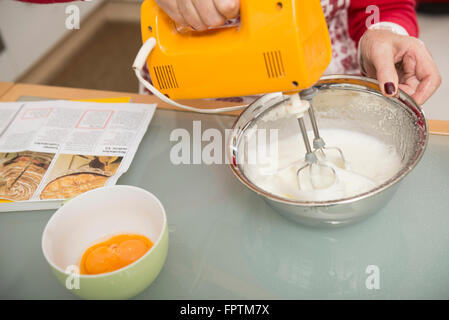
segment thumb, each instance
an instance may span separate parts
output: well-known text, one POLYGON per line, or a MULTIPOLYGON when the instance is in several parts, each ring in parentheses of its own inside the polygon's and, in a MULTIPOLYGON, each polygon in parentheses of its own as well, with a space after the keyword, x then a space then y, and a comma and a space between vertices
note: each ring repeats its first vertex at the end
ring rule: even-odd
POLYGON ((377 50, 373 50, 372 54, 371 61, 376 71, 376 76, 380 86, 382 93, 386 96, 395 96, 398 91, 398 74, 395 66, 395 62, 393 50, 392 46, 379 46, 377 50))
POLYGON ((240 5, 240 1, 238 0, 214 0, 214 4, 217 9, 222 15, 228 19, 232 19, 237 17, 239 13, 240 5))

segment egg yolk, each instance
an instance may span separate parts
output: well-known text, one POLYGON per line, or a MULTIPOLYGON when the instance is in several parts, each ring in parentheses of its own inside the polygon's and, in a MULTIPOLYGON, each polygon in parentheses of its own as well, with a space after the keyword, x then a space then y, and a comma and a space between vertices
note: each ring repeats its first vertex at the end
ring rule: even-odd
POLYGON ((150 239, 141 235, 125 234, 111 237, 107 240, 89 247, 85 252, 82 257, 80 265, 80 270, 81 274, 100 274, 114 271, 124 267, 134 262, 144 255, 153 245, 150 239))

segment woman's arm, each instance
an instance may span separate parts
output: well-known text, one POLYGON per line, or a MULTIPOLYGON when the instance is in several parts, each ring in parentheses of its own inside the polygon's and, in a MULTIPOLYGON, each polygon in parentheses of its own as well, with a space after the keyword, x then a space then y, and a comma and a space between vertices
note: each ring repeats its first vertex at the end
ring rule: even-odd
POLYGON ((415 8, 416 2, 415 0, 352 0, 349 10, 348 17, 349 31, 351 36, 357 44, 367 29, 367 20, 373 12, 366 12, 367 8, 372 5, 379 7, 379 22, 393 23, 401 27, 411 36, 418 37, 419 31, 415 8))

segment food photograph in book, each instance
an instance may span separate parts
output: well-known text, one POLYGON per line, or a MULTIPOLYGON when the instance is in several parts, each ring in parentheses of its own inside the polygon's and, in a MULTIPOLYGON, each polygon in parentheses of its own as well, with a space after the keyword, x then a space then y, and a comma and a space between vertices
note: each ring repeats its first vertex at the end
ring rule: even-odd
POLYGON ((25 201, 30 199, 37 189, 45 175, 55 155, 51 153, 24 151, 20 152, 0 153, 0 202, 11 201, 25 201))
POLYGON ((51 169, 43 184, 42 190, 39 196, 41 200, 56 199, 70 199, 80 194, 103 186, 107 183, 108 179, 116 173, 121 163, 123 157, 111 156, 72 155, 70 154, 60 154, 51 169))

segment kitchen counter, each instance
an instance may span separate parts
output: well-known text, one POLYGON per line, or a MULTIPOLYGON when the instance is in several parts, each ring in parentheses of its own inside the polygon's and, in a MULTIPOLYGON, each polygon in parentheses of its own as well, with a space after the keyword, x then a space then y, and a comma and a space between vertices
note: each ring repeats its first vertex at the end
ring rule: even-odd
POLYGON ((1 101, 1 97, 6 94, 6 92, 14 86, 14 84, 9 82, 0 82, 0 99, 1 101))
MULTIPOLYGON (((19 100, 23 96, 33 97, 47 99, 56 99, 73 100, 92 99, 122 97, 131 97, 132 101, 136 103, 157 103, 159 109, 163 109, 183 111, 166 103, 151 95, 141 95, 133 93, 106 91, 71 88, 50 86, 26 84, 17 84, 6 82, 0 82, 0 102, 10 102, 19 100)), ((202 108, 218 108, 239 105, 239 103, 226 102, 222 101, 214 101, 212 106, 210 101, 200 100, 180 100, 179 102, 192 106, 202 108)), ((428 120, 430 133, 435 134, 449 135, 449 121, 435 120, 428 120)), ((232 115, 238 115, 241 111, 234 111, 225 114, 232 115)))
MULTIPOLYGON (((161 200, 167 212, 170 241, 167 261, 160 275, 151 286, 135 298, 140 299, 415 299, 449 299, 449 135, 431 135, 428 148, 419 165, 406 177, 392 200, 381 212, 358 224, 336 230, 317 230, 296 225, 281 217, 258 196, 243 186, 226 165, 173 165, 170 161, 170 149, 177 142, 170 142, 170 133, 177 128, 184 128, 192 133, 192 121, 201 120, 202 130, 217 128, 221 131, 231 127, 236 117, 231 115, 207 115, 176 111, 164 104, 160 104, 128 172, 119 179, 119 184, 133 185, 149 190, 161 200), (366 284, 373 269, 379 271, 379 289, 371 289, 366 284)), ((41 248, 42 231, 54 210, 47 211, 0 213, 0 298, 49 299, 75 299, 54 277, 43 256, 41 248)), ((43 99, 80 99, 131 96, 134 102, 154 103, 155 97, 109 92, 17 84, 7 90, 0 99, 6 101, 43 99)), ((448 122, 437 122, 442 133, 447 128, 448 122)), ((231 104, 214 102, 214 107, 231 104)), ((200 106, 206 103, 197 101, 195 105, 200 106)))
MULTIPOLYGON (((141 95, 133 93, 93 90, 61 87, 26 84, 16 84, 5 82, 0 82, 0 102, 10 102, 19 100, 22 97, 33 97, 47 99, 79 100, 88 99, 95 99, 121 97, 131 97, 133 103, 157 103, 159 109, 181 110, 161 101, 152 95, 141 95)), ((221 107, 234 106, 239 104, 221 101, 214 101, 212 106, 210 101, 202 100, 180 100, 181 103, 187 103, 195 107, 204 108, 217 108, 221 107)), ((238 112, 231 112, 228 114, 238 114, 238 112)))

